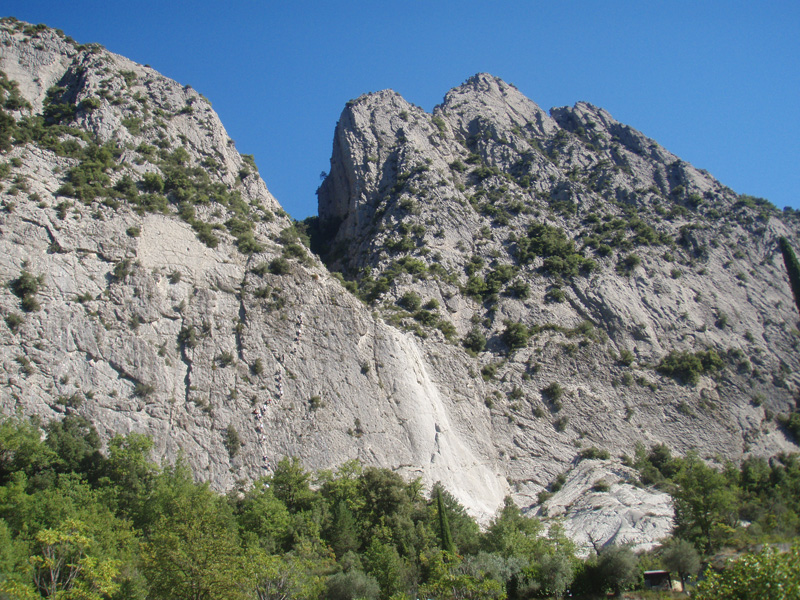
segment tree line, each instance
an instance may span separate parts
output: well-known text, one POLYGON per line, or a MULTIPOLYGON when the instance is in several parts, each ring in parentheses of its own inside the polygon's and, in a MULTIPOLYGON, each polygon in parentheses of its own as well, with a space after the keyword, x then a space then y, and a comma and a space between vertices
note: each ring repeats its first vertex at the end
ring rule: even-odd
POLYGON ((95 428, 83 417, 71 414, 45 425, 35 419, 7 418, 0 423, 0 599, 180 599, 329 600, 426 598, 515 599, 616 593, 641 583, 641 570, 670 565, 685 578, 698 571, 700 558, 722 545, 791 538, 797 536, 800 468, 796 457, 780 457, 770 462, 745 461, 741 469, 714 470, 695 457, 675 458, 664 447, 640 448, 635 458, 643 480, 672 490, 676 509, 675 538, 655 553, 637 556, 626 546, 609 546, 582 560, 560 526, 528 517, 509 499, 483 532, 452 495, 438 484, 427 494, 418 480, 408 482, 394 472, 349 461, 334 471, 307 472, 296 457, 278 461, 272 474, 222 494, 195 480, 183 460, 161 465, 151 460, 153 441, 139 434, 112 437, 103 453, 95 428), (752 525, 742 528, 743 514, 752 525))

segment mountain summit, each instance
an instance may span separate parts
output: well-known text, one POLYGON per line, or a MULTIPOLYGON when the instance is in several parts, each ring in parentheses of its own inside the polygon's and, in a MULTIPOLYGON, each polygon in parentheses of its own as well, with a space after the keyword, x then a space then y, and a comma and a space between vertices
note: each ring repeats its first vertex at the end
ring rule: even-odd
POLYGON ((487 520, 510 494, 524 509, 568 517, 573 537, 648 544, 670 531, 668 497, 629 485, 635 473, 619 461, 643 443, 731 459, 797 449, 772 417, 792 411, 797 387, 797 315, 776 239, 798 240, 798 218, 759 199, 737 194, 598 108, 584 103, 546 113, 512 86, 485 73, 471 77, 429 114, 388 90, 348 102, 336 127, 330 172, 319 190, 319 217, 295 224, 268 191, 251 157, 238 153, 208 101, 194 90, 95 45, 78 45, 59 32, 6 19, 0 27, 2 189, 0 227, 0 313, 0 409, 50 420, 77 413, 93 423, 103 438, 133 431, 149 434, 164 461, 183 455, 198 477, 223 490, 268 472, 283 455, 299 456, 307 468, 331 468, 351 459, 393 469, 430 487, 439 480, 473 514, 487 520), (554 480, 568 483, 562 492, 545 501, 554 480), (605 506, 587 523, 586 506, 605 506), (609 491, 590 491, 600 477, 609 491))

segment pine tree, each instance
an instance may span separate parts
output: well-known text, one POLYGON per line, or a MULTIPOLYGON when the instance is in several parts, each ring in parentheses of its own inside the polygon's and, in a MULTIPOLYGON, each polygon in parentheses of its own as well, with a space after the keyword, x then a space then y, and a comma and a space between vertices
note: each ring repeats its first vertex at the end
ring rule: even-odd
POLYGON ((779 246, 783 256, 784 262, 789 278, 791 287, 799 313, 800 311, 800 264, 788 240, 784 237, 779 237, 779 246))
POLYGON ((452 538, 452 536, 446 512, 442 498, 441 489, 437 489, 437 508, 439 524, 439 530, 442 550, 453 553, 456 551, 452 538))

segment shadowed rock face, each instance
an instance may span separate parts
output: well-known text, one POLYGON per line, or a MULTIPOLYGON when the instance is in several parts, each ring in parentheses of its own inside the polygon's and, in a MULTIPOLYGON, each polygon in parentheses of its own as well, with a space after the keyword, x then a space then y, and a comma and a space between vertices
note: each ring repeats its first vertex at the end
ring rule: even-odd
MULTIPOLYGON (((28 105, 4 109, 17 124, 1 162, 8 164, 0 198, 0 278, 11 285, 0 289, 0 409, 53 419, 73 410, 92 419, 103 437, 135 431, 152 435, 160 458, 173 461, 181 451, 198 476, 222 490, 267 472, 282 455, 298 455, 309 469, 328 468, 354 458, 444 486, 485 523, 509 494, 526 509, 558 473, 573 470, 579 447, 597 446, 619 457, 640 442, 731 458, 796 449, 764 414, 789 410, 797 384, 793 300, 774 243, 779 235, 797 241, 797 220, 753 199, 742 198, 598 108, 582 103, 547 114, 507 83, 481 73, 449 93, 431 116, 388 90, 349 102, 336 128, 330 174, 319 190, 324 265, 300 244, 290 221, 246 157, 239 155, 209 103, 195 91, 101 48, 77 46, 49 29, 27 36, 20 25, 5 21, 0 28, 0 68, 28 105), (691 384, 654 369, 668 353, 709 351, 720 357, 691 384), (13 283, 25 274, 39 279, 33 305, 13 283), (366 305, 328 271, 340 271, 364 293, 366 305), (487 342, 467 353, 460 340, 471 333, 487 342), (36 115, 46 118, 33 135, 36 115)), ((622 539, 645 545, 668 530, 669 499, 643 490, 604 504, 602 528, 586 525, 594 480, 612 471, 621 490, 631 473, 612 462, 583 461, 573 473, 569 503, 550 498, 549 514, 565 510, 575 539, 622 539), (648 505, 648 519, 633 518, 648 505)))

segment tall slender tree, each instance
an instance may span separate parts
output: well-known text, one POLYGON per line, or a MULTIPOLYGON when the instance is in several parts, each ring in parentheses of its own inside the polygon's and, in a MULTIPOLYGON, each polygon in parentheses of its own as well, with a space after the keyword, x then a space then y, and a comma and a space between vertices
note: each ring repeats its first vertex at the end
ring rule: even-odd
POLYGON ((790 284, 799 313, 800 311, 800 264, 787 238, 781 236, 778 241, 790 282, 790 284))
POLYGON ((453 553, 456 551, 454 545, 447 515, 442 498, 441 489, 437 489, 437 508, 439 525, 439 529, 441 545, 442 550, 453 553))

